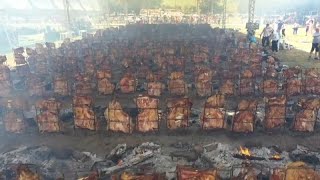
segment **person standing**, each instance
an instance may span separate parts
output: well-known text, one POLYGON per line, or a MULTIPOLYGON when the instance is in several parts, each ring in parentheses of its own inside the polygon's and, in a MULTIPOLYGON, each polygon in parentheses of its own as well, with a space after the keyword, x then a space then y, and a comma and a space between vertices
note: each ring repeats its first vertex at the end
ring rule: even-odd
POLYGON ((260 35, 260 39, 262 36, 262 46, 265 47, 269 47, 270 43, 270 37, 272 30, 272 26, 271 28, 269 24, 266 24, 266 27, 265 27, 260 35))
POLYGON ((278 32, 276 31, 272 31, 271 37, 272 43, 272 52, 278 52, 279 49, 278 46, 279 41, 280 37, 278 32))
POLYGON ((298 33, 299 25, 296 21, 293 26, 293 35, 297 35, 298 33))
POLYGON ((311 35, 313 32, 313 21, 314 20, 310 19, 306 22, 306 37, 310 31, 311 35))
POLYGON ((283 23, 281 29, 282 37, 285 37, 286 36, 285 32, 286 30, 286 26, 284 22, 283 23))
POLYGON ((319 55, 320 57, 319 51, 320 47, 319 49, 320 39, 320 29, 318 28, 317 28, 315 33, 313 35, 312 47, 311 49, 309 58, 311 58, 312 55, 315 50, 315 58, 313 59, 318 60, 320 58, 319 55))

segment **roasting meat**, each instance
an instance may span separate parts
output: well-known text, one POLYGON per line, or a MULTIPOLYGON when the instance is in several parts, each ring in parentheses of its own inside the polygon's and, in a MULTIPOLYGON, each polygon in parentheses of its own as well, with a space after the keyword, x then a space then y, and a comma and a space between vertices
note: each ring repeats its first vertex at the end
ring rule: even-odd
POLYGON ((254 93, 254 84, 252 79, 241 79, 240 82, 240 95, 250 95, 254 93))
POLYGON ((74 107, 74 118, 75 116, 74 122, 76 127, 86 129, 92 130, 96 130, 96 125, 95 114, 92 108, 88 106, 84 105, 80 106, 74 107))
POLYGON ((279 106, 285 106, 286 104, 286 98, 283 94, 283 96, 268 98, 267 100, 267 104, 270 106, 278 105, 279 106))
POLYGON ((64 96, 65 96, 69 95, 69 90, 68 83, 67 79, 57 76, 59 77, 55 77, 54 83, 53 87, 54 85, 54 92, 59 95, 64 96))
POLYGON ((297 77, 298 77, 299 73, 300 75, 301 69, 300 67, 292 67, 294 68, 290 68, 284 71, 283 74, 286 79, 291 79, 297 77))
POLYGON ((233 122, 233 126, 232 130, 235 132, 242 132, 246 133, 253 132, 254 130, 255 119, 255 115, 250 111, 240 111, 235 114, 233 122))
POLYGON ((212 72, 210 71, 208 72, 200 73, 196 79, 196 87, 198 95, 203 97, 204 96, 210 96, 211 94, 212 82, 211 84, 212 78, 212 72))
POLYGON ((4 122, 6 131, 14 133, 21 133, 25 130, 26 126, 22 115, 16 113, 12 111, 11 111, 7 113, 4 118, 4 122))
POLYGON ((296 114, 294 125, 294 130, 304 132, 313 132, 316 120, 316 114, 314 110, 303 110, 296 114))
POLYGON ((224 95, 217 95, 219 94, 209 97, 206 102, 204 109, 200 117, 200 120, 202 128, 207 129, 222 129, 224 126, 224 120, 225 114, 222 110, 218 109, 224 107, 225 101, 224 95))
POLYGON ((253 63, 250 67, 250 69, 253 75, 256 76, 261 76, 262 74, 262 66, 260 62, 258 63, 253 63))
POLYGON ((278 85, 277 81, 273 80, 266 80, 261 84, 261 88, 265 94, 276 94, 278 91, 278 85))
POLYGON ((252 78, 253 77, 253 73, 249 70, 245 70, 242 74, 241 78, 248 79, 252 78))
POLYGON ((113 93, 115 89, 115 85, 113 83, 112 84, 108 78, 103 78, 105 79, 99 79, 98 82, 98 89, 99 93, 100 93, 104 95, 112 94, 113 93))
POLYGON ((80 178, 76 180, 99 180, 99 176, 97 172, 94 172, 89 175, 90 176, 80 178))
POLYGON ((267 60, 268 65, 275 65, 275 61, 276 62, 274 58, 271 56, 269 56, 267 60))
POLYGON ((131 74, 127 73, 127 75, 126 73, 122 79, 121 78, 120 84, 120 88, 122 93, 131 93, 135 92, 136 86, 136 81, 135 77, 131 74))
POLYGON ((27 83, 28 87, 28 91, 30 96, 42 96, 45 90, 44 82, 43 81, 42 82, 40 78, 35 76, 36 75, 34 75, 29 78, 27 83))
POLYGON ((169 80, 173 80, 184 79, 184 73, 182 72, 173 72, 171 73, 169 78, 171 79, 169 80))
POLYGON ((309 94, 320 94, 320 78, 308 77, 305 80, 305 92, 309 94))
POLYGON ((241 111, 247 110, 251 111, 255 111, 257 108, 257 101, 253 100, 241 100, 239 104, 238 105, 238 110, 241 111))
POLYGON ((159 129, 159 123, 158 108, 159 100, 154 98, 151 98, 146 96, 142 96, 137 98, 136 102, 139 109, 140 110, 137 119, 137 130, 141 132, 145 132, 154 131, 159 129))
POLYGON ((177 95, 179 96, 184 95, 188 93, 188 89, 187 85, 183 79, 178 79, 174 80, 170 80, 168 86, 169 90, 172 95, 177 95))
POLYGON ((60 131, 59 120, 58 114, 52 112, 46 111, 37 116, 38 125, 40 133, 41 132, 58 132, 60 131))
POLYGON ((297 161, 299 162, 294 162, 287 165, 286 169, 275 169, 270 179, 271 180, 313 180, 320 179, 320 174, 314 170, 314 168, 309 167, 303 162, 297 161))
POLYGON ((48 111, 51 112, 57 112, 59 111, 61 107, 61 103, 57 101, 53 98, 50 98, 52 99, 38 101, 36 104, 36 107, 42 110, 48 111))
POLYGON ((320 99, 314 98, 310 99, 301 99, 299 103, 300 103, 303 109, 312 110, 318 110, 320 107, 320 99))
POLYGON ((189 117, 191 112, 191 108, 192 104, 189 99, 176 99, 178 100, 173 100, 168 103, 167 106, 169 109, 167 120, 167 125, 169 129, 173 129, 184 128, 188 126, 189 117))
POLYGON ((155 82, 160 81, 166 77, 166 72, 161 72, 163 71, 155 73, 153 72, 148 72, 146 78, 147 81, 150 82, 155 82))
POLYGON ((308 78, 319 78, 320 76, 320 74, 316 68, 309 68, 311 69, 307 69, 305 72, 305 76, 308 78))
POLYGON ((121 106, 120 103, 114 100, 113 101, 109 103, 108 107, 105 112, 104 114, 106 119, 108 122, 108 129, 115 132, 132 133, 134 125, 133 124, 132 119, 127 113, 123 111, 121 106))
POLYGON ((265 127, 269 129, 276 128, 284 125, 285 124, 286 110, 286 106, 280 106, 274 105, 276 106, 269 106, 266 110, 265 127))
POLYGON ((286 88, 287 88, 286 90, 287 96, 298 95, 302 93, 302 84, 301 80, 297 79, 291 79, 287 81, 287 85, 286 88))
POLYGON ((220 129, 224 128, 224 120, 225 114, 222 109, 221 111, 219 108, 208 107, 204 107, 204 109, 202 113, 201 114, 200 119, 201 127, 204 129, 220 129))
POLYGON ((215 95, 214 95, 208 98, 206 102, 206 106, 211 107, 217 108, 221 108, 224 107, 225 101, 225 97, 226 96, 217 94, 215 95))
POLYGON ((190 167, 186 167, 178 166, 177 169, 177 180, 220 180, 220 178, 218 175, 217 171, 213 169, 206 170, 202 170, 196 169, 190 167))
POLYGON ((230 80, 226 80, 220 88, 220 93, 226 95, 234 95, 234 83, 230 80))
POLYGON ((97 70, 97 78, 100 79, 105 79, 103 78, 111 79, 112 78, 112 74, 111 70, 97 70))
POLYGON ((161 96, 162 91, 165 87, 165 85, 163 83, 159 82, 149 82, 147 85, 148 91, 148 95, 153 96, 157 96, 157 97, 161 96))
POLYGON ((75 93, 81 95, 87 95, 92 94, 92 86, 94 86, 90 83, 85 81, 80 82, 76 83, 75 89, 75 93))
POLYGON ((14 54, 14 58, 15 62, 17 65, 26 64, 27 63, 24 56, 21 54, 14 54))
POLYGON ((266 70, 266 76, 269 78, 273 78, 277 77, 278 73, 275 68, 274 66, 270 66, 272 67, 268 67, 266 70))
POLYGON ((166 178, 164 174, 159 174, 155 173, 151 174, 141 174, 137 175, 129 172, 124 172, 119 176, 121 177, 119 177, 115 175, 112 176, 112 180, 166 180, 166 178))
POLYGON ((18 180, 39 180, 41 179, 39 175, 38 174, 33 172, 25 165, 19 165, 19 167, 17 169, 18 180))
POLYGON ((73 105, 76 106, 83 106, 81 105, 91 106, 93 103, 93 99, 89 96, 75 96, 73 99, 73 105))

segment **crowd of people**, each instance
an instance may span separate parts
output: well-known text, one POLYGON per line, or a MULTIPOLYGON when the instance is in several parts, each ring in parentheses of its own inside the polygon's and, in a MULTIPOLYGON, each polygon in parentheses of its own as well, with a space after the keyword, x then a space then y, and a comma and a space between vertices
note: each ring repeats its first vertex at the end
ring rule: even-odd
MULTIPOLYGON (((266 24, 265 28, 263 30, 260 35, 260 37, 262 40, 262 45, 265 49, 269 48, 271 43, 271 51, 276 54, 279 50, 279 48, 280 40, 285 38, 286 36, 286 26, 285 22, 281 21, 277 22, 279 23, 270 24, 266 24)), ((314 54, 314 59, 316 60, 320 59, 319 49, 320 37, 320 32, 319 34, 320 27, 319 23, 315 24, 313 20, 311 19, 306 22, 306 36, 308 36, 308 34, 311 34, 313 38, 312 43, 312 45, 309 58, 312 58, 313 52, 314 54)), ((298 23, 294 23, 293 26, 293 35, 297 35, 298 34, 298 30, 300 26, 298 23)))

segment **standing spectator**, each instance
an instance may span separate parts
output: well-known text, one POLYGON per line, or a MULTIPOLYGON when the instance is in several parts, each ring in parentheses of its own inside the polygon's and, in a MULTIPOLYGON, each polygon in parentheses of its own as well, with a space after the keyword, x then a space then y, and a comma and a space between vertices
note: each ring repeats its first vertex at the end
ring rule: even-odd
POLYGON ((310 19, 306 22, 306 37, 310 31, 311 35, 313 32, 313 21, 314 20, 310 19))
POLYGON ((270 37, 272 30, 273 32, 272 26, 271 28, 269 24, 266 24, 266 27, 265 27, 260 35, 260 39, 262 36, 262 46, 265 47, 269 47, 270 43, 270 37))
POLYGON ((285 37, 287 35, 285 34, 286 26, 284 22, 282 24, 281 31, 282 37, 285 37))
POLYGON ((309 58, 311 58, 313 52, 315 51, 315 57, 314 59, 318 60, 320 55, 319 56, 319 51, 320 35, 320 29, 318 28, 317 28, 315 33, 313 35, 312 47, 311 49, 309 58))
POLYGON ((298 33, 299 25, 296 21, 293 26, 293 35, 297 35, 298 33))
POLYGON ((272 31, 271 37, 272 43, 272 52, 278 52, 279 48, 278 49, 279 38, 280 40, 279 33, 276 31, 272 31))

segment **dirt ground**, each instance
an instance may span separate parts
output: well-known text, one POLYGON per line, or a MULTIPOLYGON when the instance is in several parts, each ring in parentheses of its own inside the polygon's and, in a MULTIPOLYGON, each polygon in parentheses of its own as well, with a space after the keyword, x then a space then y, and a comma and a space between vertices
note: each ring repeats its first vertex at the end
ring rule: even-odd
POLYGON ((197 145, 204 145, 216 142, 228 144, 247 146, 254 146, 259 147, 263 146, 267 147, 276 145, 285 150, 294 150, 297 144, 305 146, 313 150, 318 151, 320 150, 319 134, 307 135, 309 136, 283 134, 279 133, 275 134, 268 134, 256 133, 249 135, 232 135, 231 133, 223 132, 213 132, 203 133, 194 131, 177 134, 155 134, 143 135, 139 134, 127 135, 116 135, 100 134, 80 135, 80 136, 56 134, 46 135, 36 134, 18 135, 11 135, 1 136, 0 153, 6 152, 21 146, 34 146, 45 145, 49 147, 60 148, 64 148, 95 153, 102 158, 112 150, 117 144, 126 143, 130 146, 134 146, 146 142, 152 142, 160 144, 164 153, 170 149, 170 145, 178 143, 187 143, 197 145))

